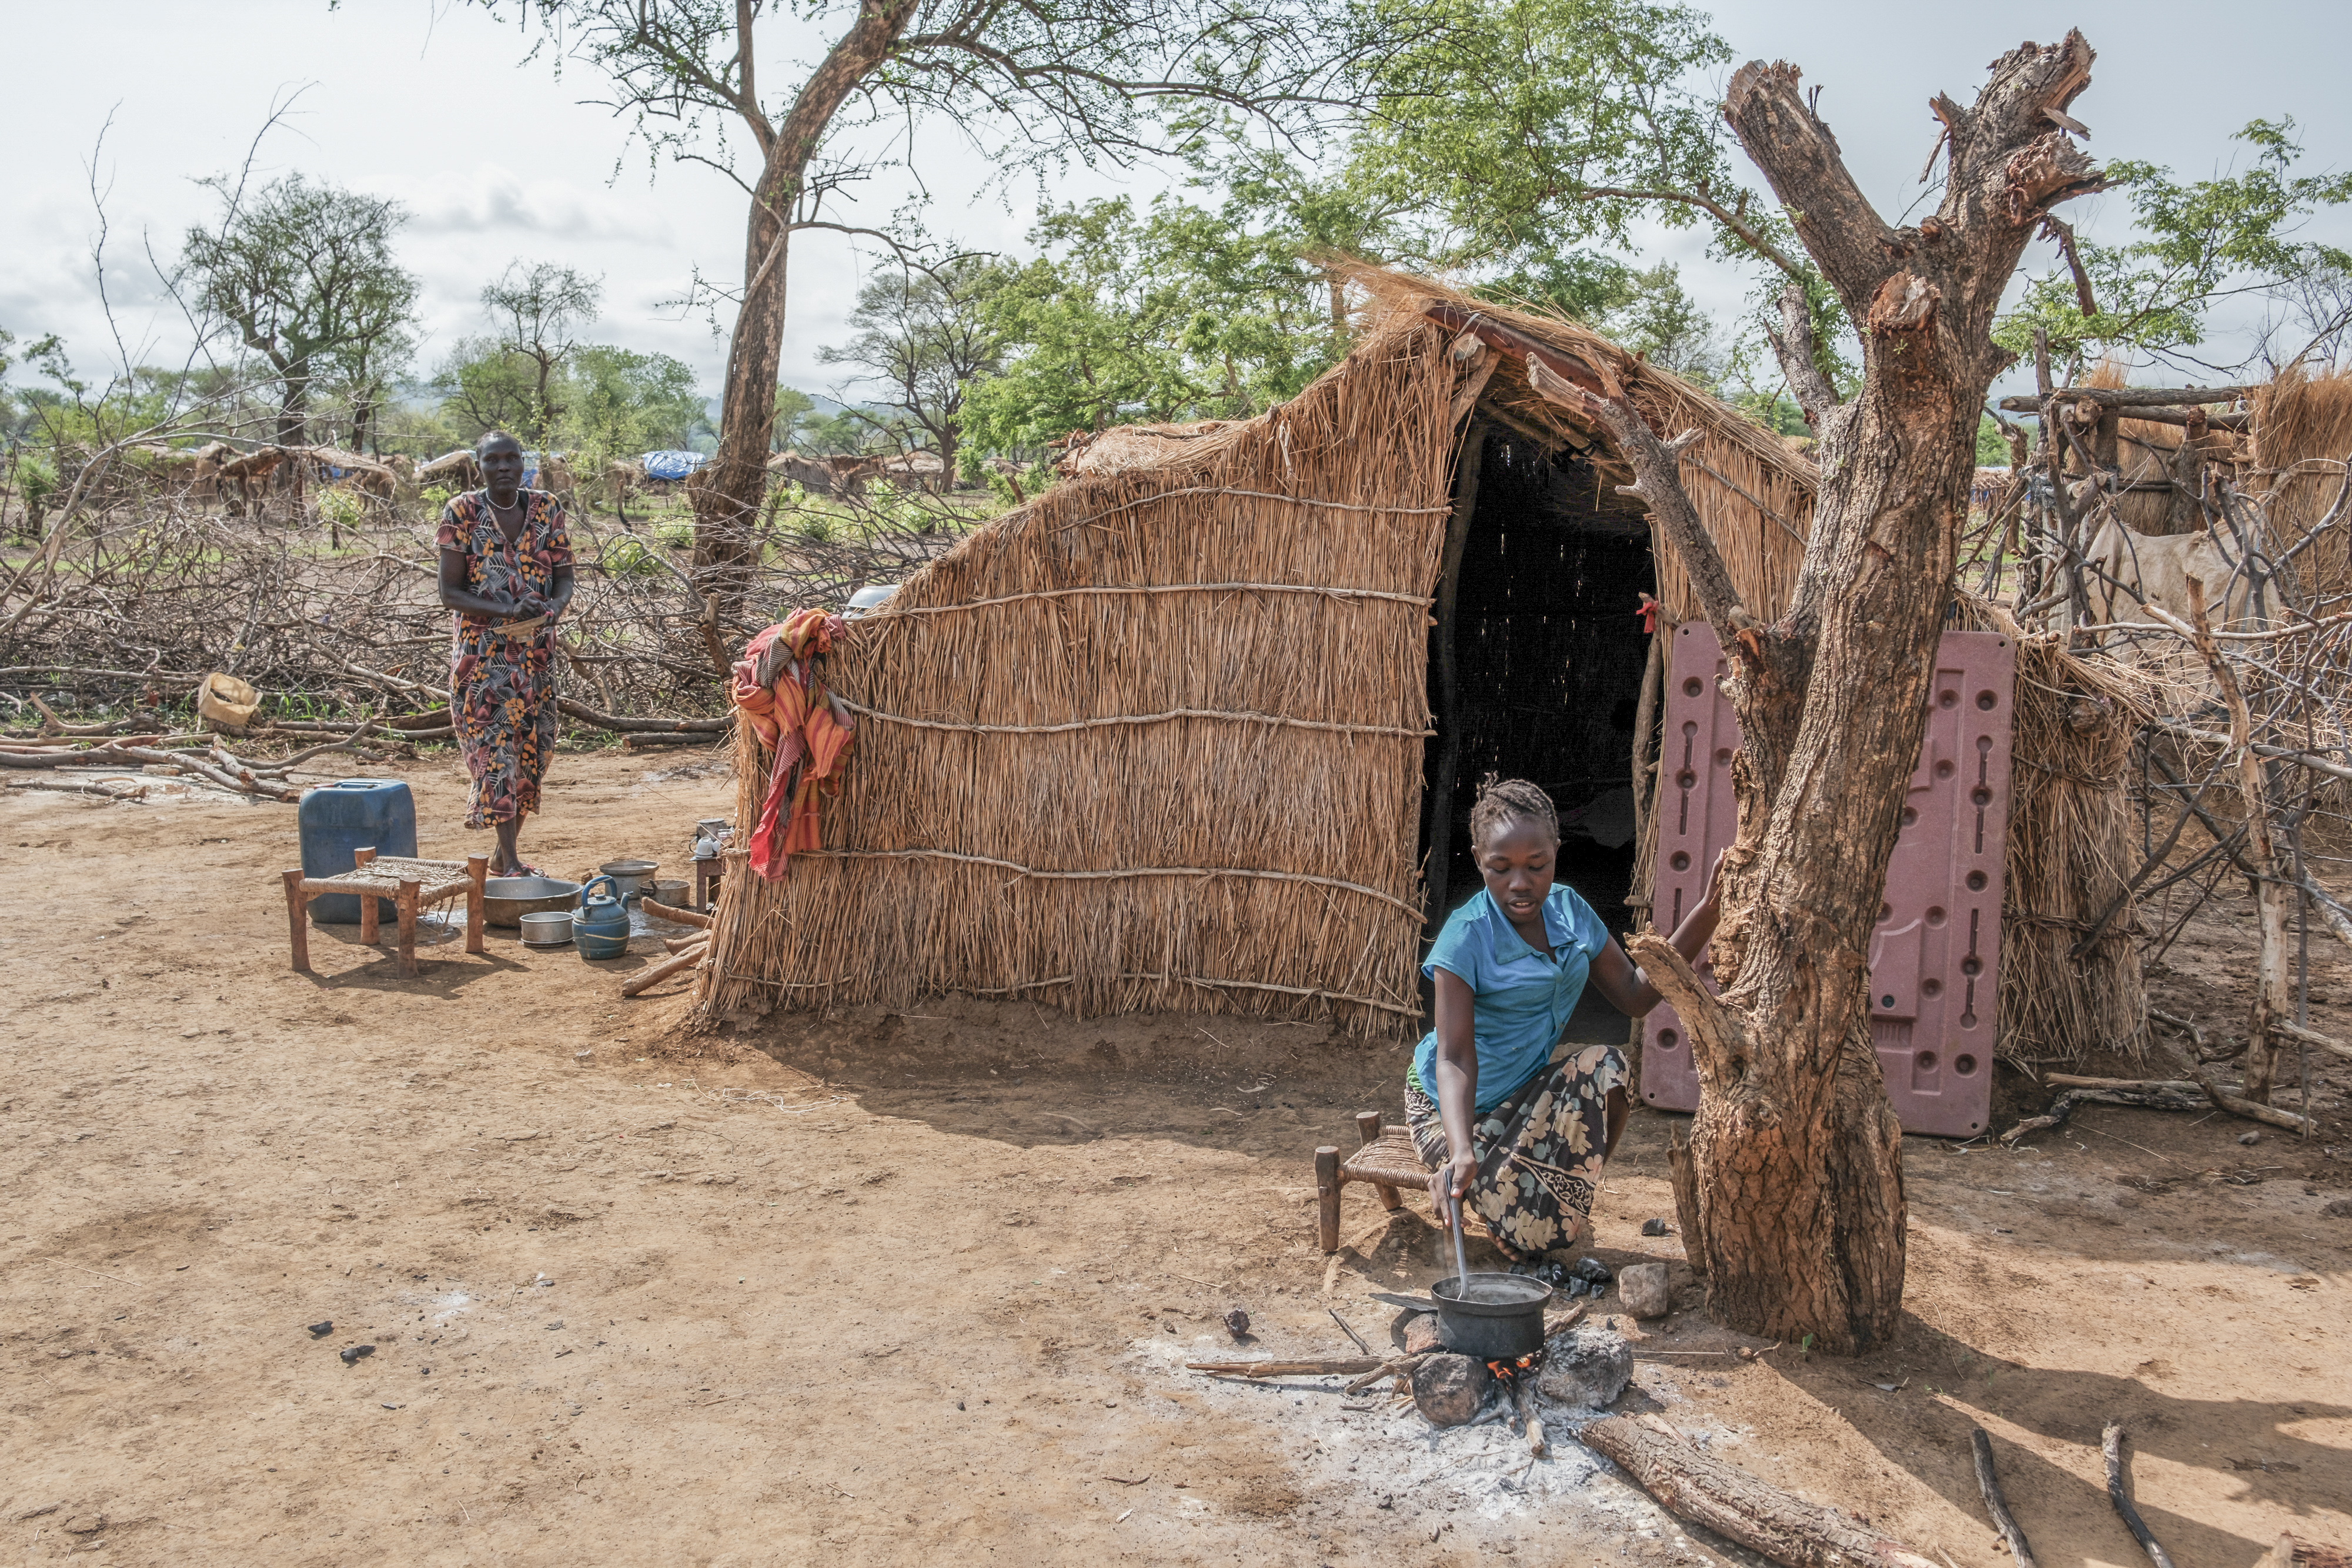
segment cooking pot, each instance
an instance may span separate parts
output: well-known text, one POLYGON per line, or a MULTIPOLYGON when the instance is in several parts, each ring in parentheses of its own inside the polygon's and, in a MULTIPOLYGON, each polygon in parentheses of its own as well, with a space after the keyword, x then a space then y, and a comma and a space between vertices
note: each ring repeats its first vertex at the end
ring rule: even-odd
POLYGON ((1462 1297, 1457 1276, 1439 1280, 1430 1291, 1437 1306, 1439 1340, 1450 1350, 1484 1360, 1514 1360, 1539 1350, 1545 1342, 1544 1312, 1553 1295, 1552 1288, 1539 1280, 1511 1274, 1478 1273, 1468 1276, 1470 1298, 1462 1297))

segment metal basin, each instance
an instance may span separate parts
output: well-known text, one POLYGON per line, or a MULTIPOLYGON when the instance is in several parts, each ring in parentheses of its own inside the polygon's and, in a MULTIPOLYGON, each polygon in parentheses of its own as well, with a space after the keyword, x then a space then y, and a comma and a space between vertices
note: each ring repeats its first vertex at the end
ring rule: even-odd
POLYGON ((1513 1359, 1537 1352, 1544 1343, 1544 1312, 1555 1292, 1541 1281, 1517 1275, 1475 1272, 1467 1278, 1472 1299, 1461 1299, 1454 1276, 1438 1281, 1430 1291, 1437 1305, 1439 1339, 1449 1350, 1487 1360, 1513 1359))
POLYGON ((551 877, 500 877, 487 879, 484 885, 484 918, 487 925, 511 928, 517 926, 522 914, 547 911, 568 911, 578 903, 581 883, 551 877))
POLYGON ((598 867, 599 873, 613 878, 616 885, 618 895, 625 904, 632 904, 658 869, 658 862, 646 860, 617 860, 604 862, 598 867))

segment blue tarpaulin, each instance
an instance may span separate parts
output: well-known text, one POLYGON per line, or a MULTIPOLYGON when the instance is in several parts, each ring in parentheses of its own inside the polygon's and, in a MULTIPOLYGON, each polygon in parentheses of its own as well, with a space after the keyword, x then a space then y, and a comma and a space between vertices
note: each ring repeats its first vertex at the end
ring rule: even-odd
POLYGON ((644 454, 642 460, 648 479, 670 481, 685 479, 709 461, 706 455, 690 451, 667 450, 644 454))

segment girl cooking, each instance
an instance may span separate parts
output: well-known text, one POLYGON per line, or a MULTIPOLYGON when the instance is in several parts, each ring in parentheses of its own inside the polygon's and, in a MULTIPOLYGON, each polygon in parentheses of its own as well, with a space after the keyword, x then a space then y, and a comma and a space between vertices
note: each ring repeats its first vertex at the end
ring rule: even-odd
MULTIPOLYGON (((1523 1265, 1561 1261, 1589 1228, 1592 1195, 1628 1113, 1625 1062, 1615 1045, 1569 1043, 1563 1035, 1570 1015, 1588 982, 1628 1017, 1644 1016, 1661 998, 1577 892, 1554 881, 1559 835, 1554 805, 1540 787, 1487 776, 1470 816, 1472 844, 1486 887, 1446 919, 1423 967, 1435 985, 1436 1027, 1420 1042, 1408 1078, 1405 1113, 1443 1226, 1448 1224, 1449 1195, 1482 1221, 1501 1251, 1523 1265)), ((1669 939, 1694 964, 1715 932, 1719 913, 1712 876, 1706 893, 1669 939)))

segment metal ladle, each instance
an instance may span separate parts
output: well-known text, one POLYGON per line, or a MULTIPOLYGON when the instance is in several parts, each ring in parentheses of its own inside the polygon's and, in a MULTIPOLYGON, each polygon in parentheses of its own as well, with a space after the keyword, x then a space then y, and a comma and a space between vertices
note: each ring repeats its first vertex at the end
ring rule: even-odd
POLYGON ((1466 1267, 1466 1253, 1463 1238, 1463 1219, 1459 1195, 1454 1192, 1449 1172, 1448 1187, 1448 1202, 1452 1218, 1453 1240, 1457 1267, 1456 1284, 1456 1300, 1467 1300, 1469 1273, 1466 1267))

